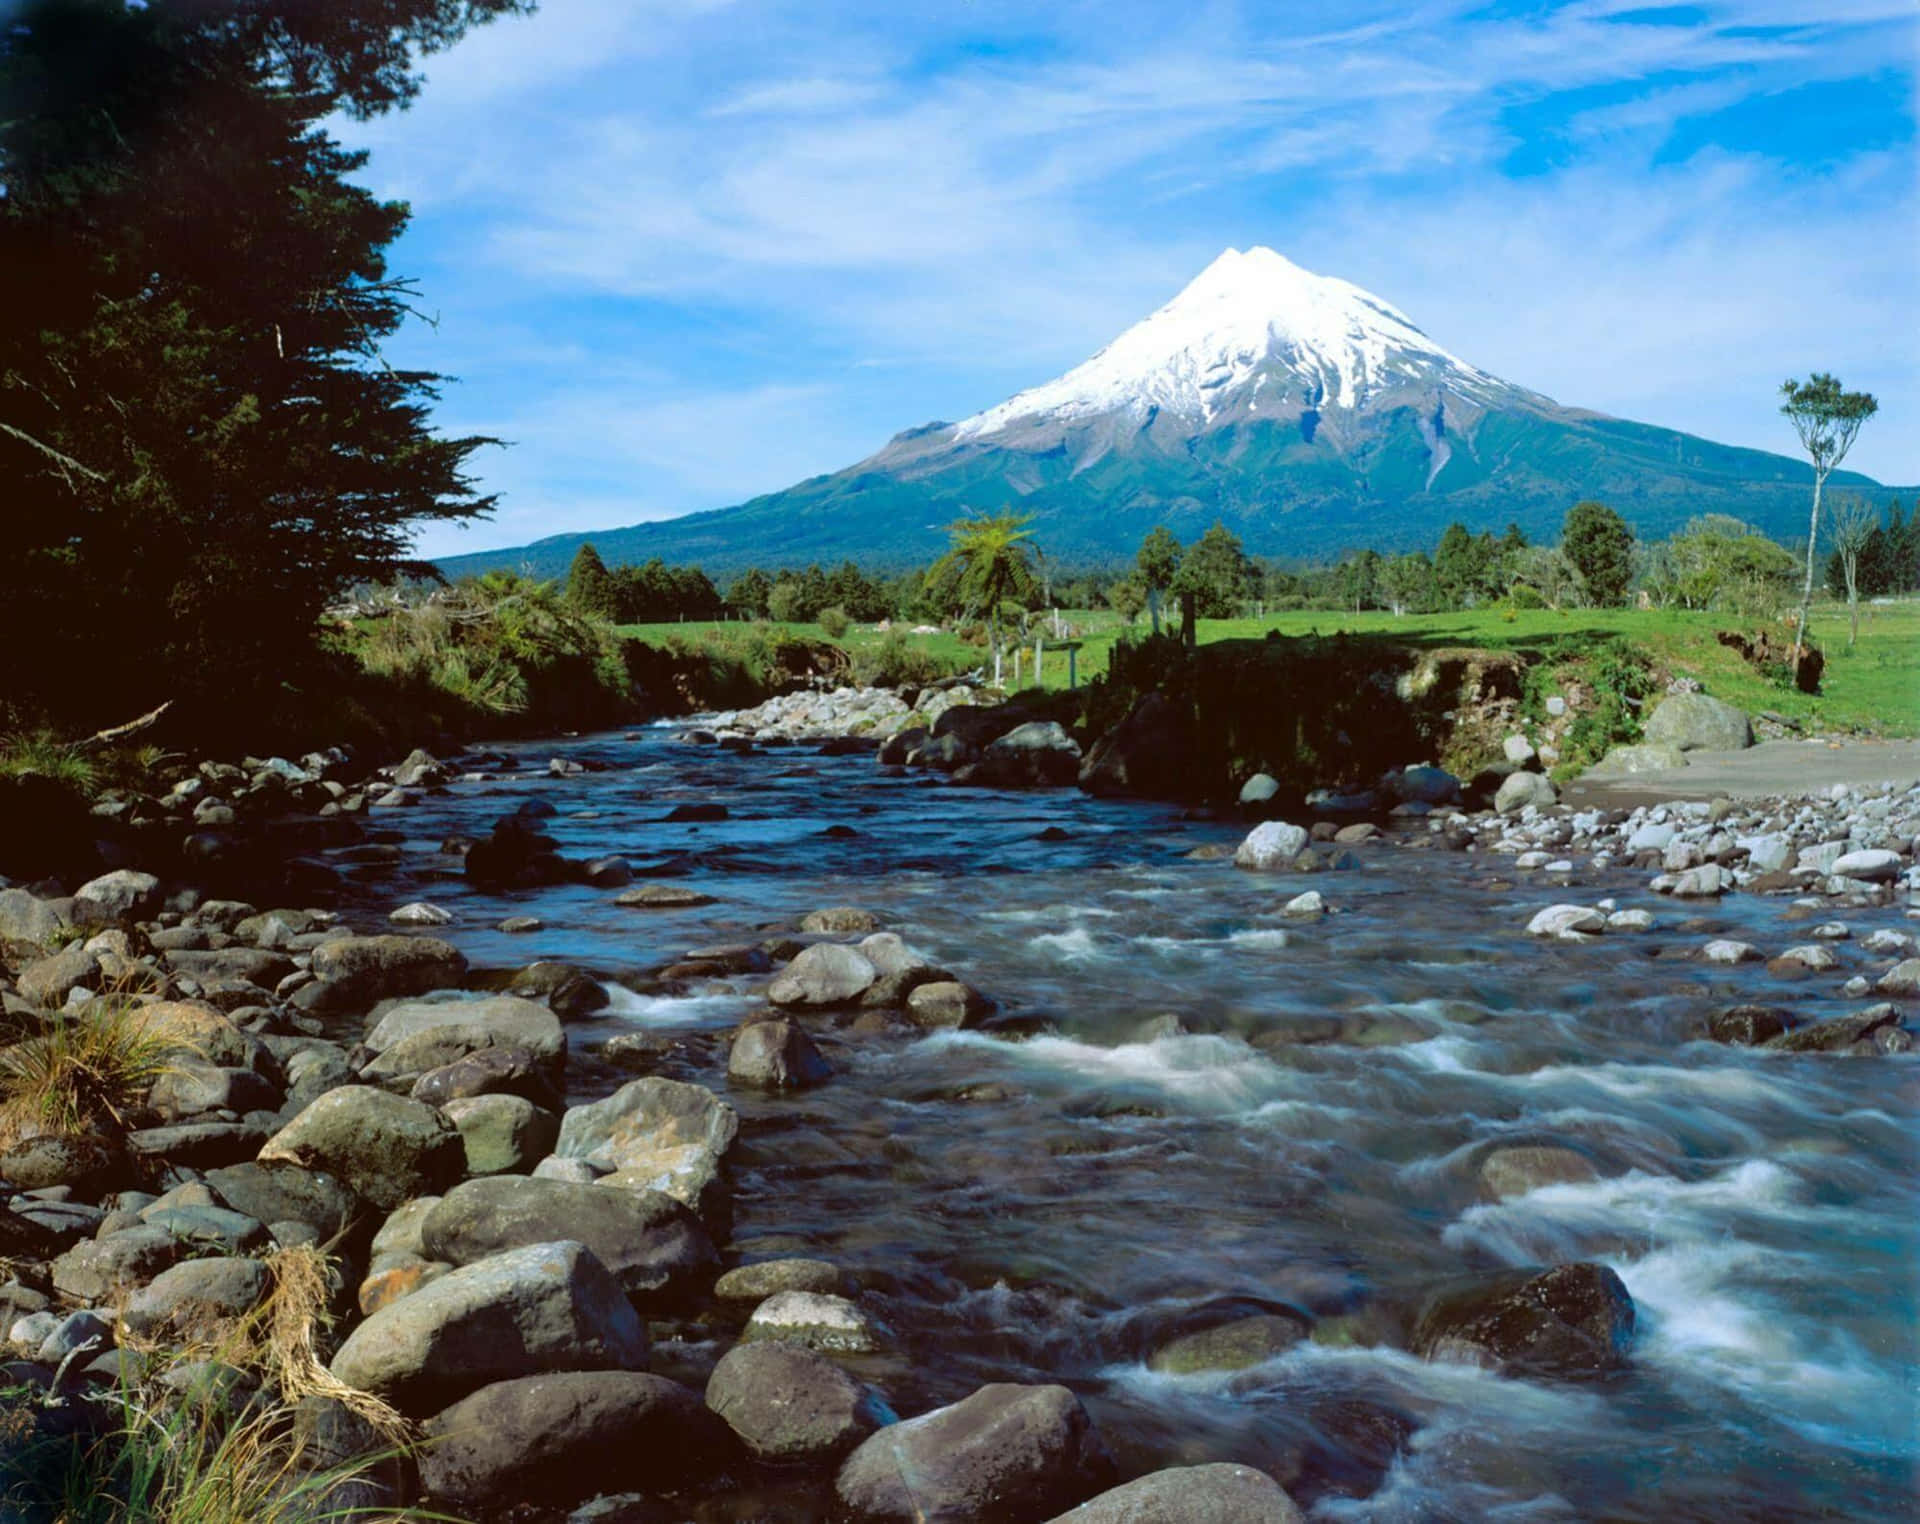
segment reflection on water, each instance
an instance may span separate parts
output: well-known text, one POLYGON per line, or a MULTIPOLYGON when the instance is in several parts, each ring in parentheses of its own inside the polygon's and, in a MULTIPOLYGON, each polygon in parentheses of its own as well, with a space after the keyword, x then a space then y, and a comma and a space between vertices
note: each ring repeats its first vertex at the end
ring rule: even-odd
MULTIPOLYGON (((822 1032, 837 1078, 793 1098, 733 1097, 742 1112, 733 1249, 744 1258, 801 1252, 837 1260, 862 1281, 901 1347, 874 1372, 903 1412, 959 1397, 985 1380, 1062 1379, 1077 1387, 1128 1468, 1230 1458, 1268 1467, 1327 1520, 1783 1520, 1911 1516, 1916 1438, 1915 1060, 1766 1056, 1694 1040, 1705 1010, 1756 997, 1831 1015, 1846 974, 1875 965, 1852 943, 1829 980, 1779 983, 1758 963, 1728 969, 1674 960, 1671 951, 1730 933, 1767 947, 1793 940, 1776 901, 1685 907, 1654 900, 1630 874, 1535 889, 1507 862, 1467 855, 1370 849, 1363 869, 1314 879, 1336 913, 1309 923, 1278 914, 1304 880, 1247 874, 1184 854, 1240 833, 1157 806, 961 789, 794 750, 741 758, 683 745, 660 731, 567 744, 609 771, 551 779, 544 749, 520 749, 527 776, 466 785, 380 822, 405 838, 401 868, 363 880, 378 905, 426 897, 456 913, 449 934, 479 966, 564 958, 634 983, 693 948, 768 935, 820 905, 860 904, 1044 1034, 1019 1042, 978 1032, 904 1040, 822 1032), (1620 1272, 1640 1311, 1633 1370, 1597 1386, 1521 1381, 1417 1361, 1378 1342, 1396 1310, 1463 1269, 1598 1257, 1620 1272), (718 901, 692 910, 634 910, 581 885, 499 896, 471 893, 440 844, 536 797, 556 806, 549 827, 570 857, 616 853, 718 901), (1322 1319, 1321 1340, 1229 1377, 1154 1374, 1144 1356, 1181 1310, 1224 1295, 1287 1300, 1322 1319), (1585 1152, 1604 1178, 1487 1202, 1477 1180, 1484 1153, 1502 1143, 1563 1143, 1585 1152), (1589 946, 1543 945, 1522 932, 1542 903, 1608 894, 1655 911, 1662 928, 1589 946), (723 802, 723 821, 666 822, 671 807, 723 802), (533 913, 545 926, 528 937, 495 931, 503 916, 533 913)), ((584 1059, 621 1031, 723 1032, 758 1003, 750 977, 668 994, 612 986, 613 1005, 573 1034, 584 1059)), ((724 1090, 724 1042, 685 1044, 699 1079, 724 1090)), ((1857 938, 1899 912, 1850 915, 1857 938)))

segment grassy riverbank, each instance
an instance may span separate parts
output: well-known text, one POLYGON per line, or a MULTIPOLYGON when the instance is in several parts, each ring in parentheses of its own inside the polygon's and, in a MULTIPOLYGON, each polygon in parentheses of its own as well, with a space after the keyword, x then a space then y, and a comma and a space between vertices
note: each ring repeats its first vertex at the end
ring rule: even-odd
MULTIPOLYGON (((1555 665, 1576 658, 1600 641, 1618 636, 1643 648, 1663 676, 1696 678, 1707 691, 1752 712, 1773 711, 1818 730, 1920 737, 1920 601, 1908 600, 1864 609, 1859 644, 1848 650, 1844 606, 1817 607, 1813 627, 1829 658, 1821 695, 1807 695, 1773 684, 1715 638, 1724 629, 1752 633, 1752 627, 1726 615, 1680 610, 1595 609, 1570 611, 1489 609, 1445 614, 1397 616, 1384 612, 1288 611, 1257 618, 1200 621, 1200 643, 1263 639, 1270 630, 1289 637, 1343 633, 1376 636, 1418 647, 1471 646, 1520 652, 1555 665)), ((620 633, 654 645, 709 646, 723 653, 781 636, 826 642, 830 638, 816 625, 683 624, 622 626, 620 633)), ((857 624, 836 640, 857 666, 889 643, 924 652, 929 660, 954 671, 986 664, 986 651, 949 633, 887 635, 857 624)), ((1107 673, 1113 645, 1124 634, 1143 635, 1145 622, 1130 628, 1108 611, 1074 611, 1065 615, 1079 685, 1107 673)), ((1052 690, 1067 687, 1067 660, 1060 641, 1044 639, 1042 685, 1052 690)), ((1020 686, 1033 685, 1030 644, 1020 668, 1020 686)))

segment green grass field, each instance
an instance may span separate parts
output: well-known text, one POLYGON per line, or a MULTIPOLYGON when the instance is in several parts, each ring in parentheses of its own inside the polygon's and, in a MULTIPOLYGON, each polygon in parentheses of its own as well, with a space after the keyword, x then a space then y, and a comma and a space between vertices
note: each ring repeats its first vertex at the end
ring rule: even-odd
MULTIPOLYGON (((1722 629, 1752 633, 1756 622, 1719 614, 1672 610, 1522 610, 1510 617, 1500 608, 1446 614, 1396 616, 1384 612, 1292 611, 1257 618, 1200 621, 1200 642, 1261 638, 1272 629, 1285 636, 1345 633, 1379 635, 1427 646, 1461 645, 1533 651, 1549 658, 1575 655, 1598 639, 1617 634, 1646 647, 1664 676, 1693 676, 1709 692, 1752 712, 1769 710, 1794 718, 1816 730, 1869 732, 1889 736, 1920 736, 1920 599, 1863 608, 1859 645, 1847 649, 1847 615, 1842 605, 1816 605, 1812 632, 1829 657, 1821 695, 1811 696, 1773 685, 1714 638, 1722 629)), ((1116 614, 1098 611, 1066 613, 1079 684, 1105 673, 1112 644, 1126 629, 1116 614)), ((745 626, 670 624, 625 626, 621 632, 658 644, 671 634, 692 640, 738 641, 745 626)), ((985 665, 986 651, 943 633, 910 637, 934 654, 963 666, 985 665)), ((1049 632, 1044 642, 1043 679, 1049 689, 1067 686, 1067 656, 1049 632)), ((871 626, 855 625, 839 643, 856 652, 881 640, 871 626)), ((815 624, 776 627, 814 640, 827 638, 815 624)), ((1032 684, 1032 649, 1029 641, 1020 672, 1021 686, 1032 684)), ((1144 616, 1133 633, 1146 633, 1144 616)), ((1005 677, 1013 683, 1011 659, 1005 677)))

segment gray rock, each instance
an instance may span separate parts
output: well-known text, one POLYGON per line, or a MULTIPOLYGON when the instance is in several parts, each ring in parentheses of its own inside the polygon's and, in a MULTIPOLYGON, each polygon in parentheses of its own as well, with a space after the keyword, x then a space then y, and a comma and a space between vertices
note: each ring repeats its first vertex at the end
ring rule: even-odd
POLYGON ((510 1249, 563 1237, 585 1243, 630 1297, 645 1306, 670 1306, 703 1291, 719 1266, 714 1244, 702 1224, 685 1205, 661 1193, 543 1179, 506 1177, 473 1180, 456 1187, 426 1213, 421 1223, 419 1252, 427 1258, 465 1266, 510 1249))
POLYGON ((855 1520, 924 1524, 1038 1524, 1092 1496, 1111 1478, 1112 1461, 1079 1400, 1065 1387, 992 1384, 955 1404, 876 1431, 849 1456, 835 1479, 836 1499, 855 1520))
POLYGON ((1278 1483, 1265 1473, 1232 1462, 1163 1469, 1104 1493, 1059 1516, 1048 1524, 1301 1524, 1305 1517, 1278 1483))
POLYGON ((1384 780, 1387 791, 1397 800, 1434 806, 1457 802, 1461 793, 1459 779, 1444 769, 1427 764, 1399 769, 1384 780))
POLYGON ((235 1254, 248 1252, 265 1246, 268 1236, 265 1225, 250 1216, 213 1204, 169 1204, 161 1201, 141 1211, 138 1218, 143 1224, 163 1230, 184 1244, 201 1248, 216 1247, 235 1254))
POLYGON ((648 1077, 630 1082, 605 1100, 566 1111, 555 1153, 562 1158, 581 1159, 610 1173, 609 1179, 621 1185, 661 1190, 709 1219, 724 1195, 720 1168, 739 1130, 735 1111, 705 1088, 657 1077, 648 1077))
POLYGON ((855 1354, 872 1353, 881 1349, 883 1331, 853 1302, 842 1296, 808 1291, 788 1290, 775 1293, 756 1307, 741 1335, 743 1342, 771 1340, 791 1343, 822 1352, 855 1354))
POLYGON ((434 938, 397 935, 340 938, 323 943, 312 951, 312 972, 325 991, 313 998, 312 1009, 342 1011, 368 1007, 380 1000, 408 996, 457 985, 467 968, 466 958, 450 944, 434 938))
POLYGON ((437 1106, 466 1097, 496 1094, 521 1096, 543 1108, 560 1110, 560 1095, 552 1079, 552 1063, 527 1048, 485 1048, 420 1075, 411 1088, 412 1098, 437 1106))
POLYGON ((262 990, 271 991, 296 968, 292 959, 282 952, 246 947, 231 947, 217 950, 180 949, 167 952, 162 959, 168 969, 206 986, 228 982, 253 985, 262 990))
POLYGON ((824 943, 804 948, 770 985, 767 999, 776 1006, 818 1008, 844 1004, 857 999, 879 978, 879 969, 860 951, 840 944, 824 943))
POLYGON ((1681 752, 1697 750, 1722 751, 1742 749, 1753 745, 1752 725, 1745 712, 1732 705, 1698 692, 1667 695, 1653 710, 1644 727, 1647 743, 1670 746, 1681 752))
POLYGON ((1494 1148, 1482 1160, 1478 1171, 1482 1194, 1494 1201, 1509 1199, 1548 1185, 1592 1182, 1600 1177, 1590 1159, 1572 1149, 1553 1145, 1518 1145, 1494 1148))
POLYGON ((1562 904, 1547 907, 1533 916, 1527 927, 1528 935, 1564 940, 1580 941, 1603 933, 1607 926, 1607 918, 1601 911, 1575 904, 1562 904))
POLYGON ((430 1258, 424 1247, 424 1225, 433 1210, 444 1197, 428 1196, 410 1200, 392 1211, 374 1236, 369 1247, 369 1255, 375 1259, 392 1255, 408 1255, 423 1259, 430 1258))
POLYGON ((872 1432, 894 1419, 884 1403, 834 1363, 811 1350, 784 1343, 740 1344, 721 1359, 711 1375, 705 1393, 706 1406, 721 1418, 756 1459, 771 1463, 810 1464, 840 1459, 872 1432))
POLYGON ((1770 1049, 1802 1053, 1883 1054, 1912 1051, 1913 1037, 1902 1027, 1899 1009, 1890 1003, 1881 1003, 1862 1011, 1802 1026, 1770 1038, 1763 1045, 1770 1049))
POLYGON ((16 982, 20 996, 45 1009, 57 1009, 65 1004, 71 991, 76 989, 93 990, 100 988, 102 977, 100 956, 81 944, 71 944, 53 953, 30 961, 20 968, 16 982))
POLYGON ((1530 806, 1540 809, 1547 809, 1558 802, 1558 793, 1551 780, 1543 774, 1521 771, 1509 775, 1501 784, 1494 797, 1494 809, 1502 816, 1518 814, 1530 806))
POLYGON ((578 1242, 561 1241, 513 1249, 450 1272, 379 1310, 353 1331, 334 1358, 331 1372, 349 1385, 386 1397, 410 1415, 435 1411, 489 1383, 558 1370, 630 1370, 644 1367, 649 1352, 645 1327, 613 1277, 590 1251, 578 1242))
POLYGON ((49 1134, 24 1140, 0 1156, 0 1177, 19 1190, 30 1191, 65 1185, 82 1197, 96 1198, 127 1181, 127 1156, 108 1138, 91 1134, 49 1134))
POLYGON ((1870 882, 1888 882, 1898 877, 1904 865, 1899 853, 1883 849, 1864 849, 1845 853, 1833 862, 1830 870, 1834 875, 1870 882))
POLYGON ((435 1193, 459 1178, 466 1164, 460 1135, 445 1116, 422 1103, 366 1086, 349 1086, 322 1095, 266 1142, 258 1157, 262 1164, 283 1163, 330 1172, 371 1205, 388 1211, 413 1197, 435 1193))
POLYGON ((1708 863, 1685 871, 1675 876, 1668 892, 1679 898, 1702 898, 1719 896, 1728 886, 1724 871, 1718 864, 1708 863))
POLYGON ((881 920, 875 913, 858 907, 842 906, 816 910, 804 916, 799 926, 803 933, 838 935, 864 934, 878 931, 881 927, 881 920))
POLYGON ((441 1108, 442 1115, 456 1127, 464 1150, 466 1175, 477 1176, 525 1173, 550 1152, 558 1137, 559 1117, 520 1096, 500 1094, 452 1099, 441 1108))
POLYGON ((442 907, 423 901, 415 901, 397 908, 388 914, 389 923, 404 926, 438 926, 450 924, 454 918, 451 912, 442 907))
POLYGON ((1236 867, 1258 871, 1290 870, 1308 844, 1308 832, 1301 827, 1280 821, 1268 821, 1256 827, 1242 842, 1235 852, 1233 861, 1236 867))
POLYGON ((329 1173, 290 1166, 246 1162, 207 1171, 206 1182, 229 1207, 267 1224, 299 1222, 313 1229, 324 1243, 343 1235, 362 1213, 360 1202, 342 1180, 329 1173))
POLYGON ((63 910, 22 888, 0 889, 0 941, 43 944, 70 924, 70 919, 63 910))
POLYGON ((1638 743, 1612 747, 1602 758, 1592 771, 1603 774, 1632 774, 1668 770, 1689 765, 1682 751, 1671 745, 1638 743))
POLYGON ((271 1135, 273 1128, 263 1123, 198 1120, 162 1127, 143 1129, 127 1134, 128 1152, 136 1159, 150 1162, 157 1161, 197 1169, 210 1169, 252 1160, 271 1135))
POLYGON ((1909 996, 1920 993, 1920 959, 1909 957, 1896 964, 1876 982, 1875 988, 1883 994, 1909 996))
POLYGON ((151 1280, 179 1258, 181 1245, 161 1229, 139 1226, 115 1233, 104 1239, 88 1240, 75 1245, 51 1263, 51 1279, 56 1289, 77 1301, 98 1304, 113 1303, 151 1280))
POLYGON ((489 1385, 440 1412, 425 1424, 419 1471, 423 1487, 436 1500, 461 1508, 492 1507, 507 1499, 524 1504, 564 1505, 622 1486, 664 1491, 701 1477, 727 1458, 732 1444, 724 1426, 691 1390, 663 1377, 633 1371, 611 1370, 530 1376, 489 1385))
POLYGON ((1269 774, 1263 772, 1254 774, 1243 785, 1239 794, 1239 802, 1243 807, 1264 804, 1277 796, 1280 790, 1279 782, 1269 774))
POLYGON ((782 1291, 796 1290, 836 1295, 844 1292, 843 1278, 837 1267, 825 1261, 801 1258, 788 1258, 743 1265, 723 1274, 714 1285, 714 1296, 723 1301, 758 1303, 782 1291))
POLYGON ((1270 1360, 1299 1344, 1311 1334, 1311 1321, 1304 1315, 1264 1313, 1177 1335, 1154 1350, 1147 1363, 1151 1370, 1176 1374, 1243 1370, 1270 1360))
POLYGON ((739 1030, 730 1047, 727 1074, 731 1082, 745 1087, 779 1091, 809 1088, 825 1082, 832 1074, 832 1068, 799 1024, 785 1019, 755 1022, 739 1030))
POLYGON ((1427 1359, 1462 1361, 1500 1370, 1549 1375, 1582 1375, 1615 1370, 1626 1363, 1635 1323, 1633 1303, 1619 1277, 1607 1266, 1577 1262, 1537 1272, 1522 1270, 1495 1273, 1437 1295, 1423 1310, 1411 1340, 1413 1352, 1427 1359))
POLYGON ((261 1260, 233 1257, 189 1260, 164 1271, 128 1301, 123 1317, 128 1328, 141 1337, 175 1341, 216 1341, 263 1301, 271 1287, 271 1275, 261 1260))
POLYGON ((525 1049, 555 1071, 564 1061, 566 1041, 559 1017, 545 1005, 510 994, 476 999, 447 999, 408 1001, 390 1007, 370 1031, 365 1044, 377 1057, 363 1072, 378 1078, 423 1074, 485 1049, 525 1049))
POLYGON ((906 1015, 914 1025, 929 1029, 956 1029, 976 1026, 991 1011, 991 1001, 963 983, 951 980, 937 980, 915 986, 907 996, 906 1015))
POLYGON ((107 1318, 90 1309, 83 1309, 71 1313, 56 1322, 40 1343, 35 1357, 43 1363, 57 1367, 73 1353, 91 1348, 106 1349, 113 1345, 113 1326, 107 1318))
POLYGON ((161 882, 155 875, 131 869, 120 869, 96 877, 81 886, 75 896, 99 906, 113 919, 145 919, 156 913, 161 905, 161 882))
POLYGON ((189 1058, 176 1059, 152 1086, 148 1104, 163 1121, 171 1124, 209 1111, 224 1110, 242 1114, 257 1110, 277 1110, 283 1101, 279 1088, 249 1068, 231 1068, 189 1058))

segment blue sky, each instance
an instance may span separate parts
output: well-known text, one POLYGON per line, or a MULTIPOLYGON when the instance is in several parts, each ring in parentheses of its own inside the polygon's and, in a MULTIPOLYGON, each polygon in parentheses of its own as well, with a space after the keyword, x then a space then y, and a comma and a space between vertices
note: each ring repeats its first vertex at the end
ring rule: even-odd
POLYGON ((1224 247, 1263 244, 1385 296, 1457 355, 1561 401, 1763 448, 1793 449, 1773 394, 1782 378, 1826 368, 1882 401, 1848 464, 1889 482, 1920 484, 1920 172, 1914 135, 1920 22, 1912 0, 1729 0, 1674 6, 1481 0, 1015 3, 998 0, 547 0, 535 14, 486 27, 426 64, 427 90, 411 111, 337 130, 373 155, 362 179, 415 209, 392 264, 419 280, 439 327, 411 326, 389 357, 457 375, 436 415, 442 427, 514 441, 475 459, 483 485, 503 496, 492 521, 432 531, 420 550, 445 555, 729 504, 856 461, 903 427, 966 415, 1069 368, 1171 296, 1224 247))

